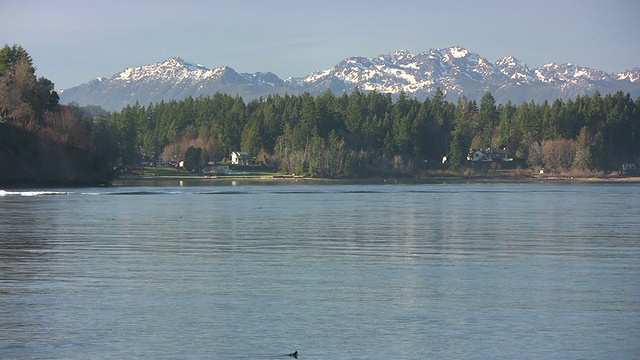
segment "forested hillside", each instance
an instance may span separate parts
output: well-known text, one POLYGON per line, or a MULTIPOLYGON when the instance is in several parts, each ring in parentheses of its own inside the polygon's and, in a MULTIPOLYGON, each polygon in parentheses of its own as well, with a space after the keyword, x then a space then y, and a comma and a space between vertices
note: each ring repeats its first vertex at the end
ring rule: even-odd
POLYGON ((78 108, 58 105, 58 97, 53 88, 53 83, 44 77, 37 78, 31 58, 23 48, 17 45, 10 46, 6 45, 0 51, 0 183, 93 183, 107 181, 111 177, 116 158, 110 155, 116 153, 115 133, 111 131, 112 127, 105 122, 93 121, 78 108))
POLYGON ((222 94, 143 106, 128 106, 120 112, 110 114, 107 121, 117 128, 122 163, 136 162, 140 145, 149 154, 160 155, 168 161, 181 159, 189 148, 201 149, 202 162, 224 160, 233 151, 246 151, 256 157, 258 163, 286 173, 306 174, 317 177, 363 177, 392 174, 409 175, 428 168, 461 170, 472 165, 465 159, 470 148, 505 148, 518 160, 512 166, 543 168, 555 171, 615 171, 622 163, 637 162, 640 154, 640 98, 635 101, 627 94, 580 96, 576 100, 497 105, 491 93, 486 93, 479 104, 462 97, 455 103, 448 102, 441 91, 421 102, 402 94, 394 103, 391 96, 373 92, 367 94, 357 91, 350 94, 335 95, 329 91, 315 98, 307 93, 293 96, 273 96, 244 103, 242 98, 222 94), (446 156, 448 160, 443 167, 441 159, 446 156))
MULTIPOLYGON (((470 148, 504 148, 517 160, 509 163, 510 167, 580 172, 615 171, 624 163, 638 163, 640 154, 640 100, 622 92, 602 96, 598 93, 569 100, 538 103, 532 102, 497 104, 491 93, 485 93, 479 104, 462 96, 454 103, 448 101, 440 89, 422 102, 401 93, 395 102, 389 94, 356 91, 337 95, 329 91, 315 98, 308 93, 298 95, 275 95, 246 102, 241 97, 222 94, 154 104, 127 106, 122 111, 109 113, 95 107, 60 106, 52 83, 43 77, 37 78, 31 58, 22 47, 15 45, 0 49, 0 182, 88 182, 103 181, 139 166, 145 156, 154 162, 160 155, 167 161, 187 160, 187 169, 201 169, 209 161, 221 162, 228 159, 232 151, 245 151, 256 157, 256 164, 275 171, 319 177, 413 176, 426 169, 447 169, 455 172, 475 168, 466 158, 470 148)), ((484 168, 499 168, 501 163, 492 163, 484 168)))

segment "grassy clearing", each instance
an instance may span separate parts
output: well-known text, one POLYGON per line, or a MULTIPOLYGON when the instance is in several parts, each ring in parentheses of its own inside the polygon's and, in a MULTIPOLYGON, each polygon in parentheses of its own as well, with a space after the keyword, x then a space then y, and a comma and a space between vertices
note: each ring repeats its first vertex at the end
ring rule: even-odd
POLYGON ((169 167, 141 167, 133 169, 130 173, 122 175, 122 178, 137 178, 160 177, 184 177, 188 176, 193 177, 195 175, 179 171, 177 169, 169 167))
POLYGON ((282 174, 262 170, 260 171, 251 171, 243 170, 246 174, 242 173, 225 175, 222 174, 209 176, 189 173, 170 167, 141 167, 135 169, 131 172, 122 176, 121 178, 126 179, 155 178, 235 178, 260 178, 265 177, 269 178, 282 176, 282 174))

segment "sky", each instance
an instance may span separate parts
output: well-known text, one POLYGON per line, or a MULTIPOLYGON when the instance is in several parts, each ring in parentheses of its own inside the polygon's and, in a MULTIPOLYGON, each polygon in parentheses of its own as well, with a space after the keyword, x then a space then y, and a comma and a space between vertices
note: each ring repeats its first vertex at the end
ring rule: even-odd
POLYGON ((313 72, 330 68, 350 56, 374 57, 400 50, 410 50, 413 54, 458 45, 493 62, 510 54, 533 69, 548 63, 571 63, 612 73, 640 67, 640 0, 568 0, 508 1, 352 0, 237 0, 233 1, 175 0, 19 0, 0 0, 0 46, 18 44, 31 55, 38 76, 43 76, 54 82, 56 89, 64 89, 84 83, 99 76, 110 77, 126 68, 161 62, 172 56, 211 68, 227 65, 239 72, 273 72, 281 78, 306 76, 313 72))

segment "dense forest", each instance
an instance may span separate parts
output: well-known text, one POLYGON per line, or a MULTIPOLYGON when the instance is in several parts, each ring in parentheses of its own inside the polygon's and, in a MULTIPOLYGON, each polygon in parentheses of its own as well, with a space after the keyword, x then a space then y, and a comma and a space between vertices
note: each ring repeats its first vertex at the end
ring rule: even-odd
MULTIPOLYGON (((571 100, 536 103, 532 102, 497 104, 491 93, 485 93, 479 104, 464 97, 449 101, 441 90, 422 102, 402 94, 394 99, 388 94, 359 91, 337 95, 329 91, 315 98, 309 94, 274 96, 245 103, 241 97, 221 94, 153 104, 128 106, 117 112, 110 113, 98 108, 60 105, 52 83, 44 78, 37 78, 31 58, 21 46, 4 46, 0 52, 0 182, 37 181, 85 181, 106 180, 139 166, 144 159, 155 162, 159 156, 168 162, 184 160, 187 169, 200 173, 208 162, 227 162, 232 151, 245 151, 255 157, 255 165, 276 171, 318 177, 413 176, 427 170, 447 170, 454 173, 478 168, 465 158, 471 148, 505 148, 515 160, 507 165, 513 167, 587 173, 616 171, 624 163, 638 163, 640 154, 640 98, 634 100, 625 93, 584 95, 571 100)), ((498 161, 484 166, 492 170, 503 166, 498 161)))
POLYGON ((60 105, 58 96, 51 81, 43 77, 37 78, 31 57, 21 46, 15 45, 11 46, 5 45, 0 51, 0 183, 96 183, 109 180, 114 173, 113 167, 117 159, 112 156, 117 143, 112 126, 98 120, 93 120, 84 112, 76 107, 60 105))
POLYGON ((566 101, 556 100, 552 103, 497 104, 490 92, 484 95, 479 104, 462 97, 450 103, 441 91, 421 103, 402 94, 393 102, 391 95, 372 92, 364 93, 356 89, 350 94, 335 95, 329 91, 315 98, 308 94, 275 96, 244 103, 242 98, 220 94, 181 101, 162 102, 157 104, 128 106, 121 111, 107 115, 104 121, 115 126, 119 143, 119 158, 123 164, 135 164, 141 146, 150 157, 161 156, 168 161, 184 158, 187 151, 201 155, 199 159, 190 157, 189 169, 200 169, 208 161, 222 162, 234 151, 245 151, 256 157, 257 164, 286 173, 304 174, 315 177, 363 177, 383 175, 411 175, 425 169, 449 169, 458 171, 473 167, 466 159, 470 148, 506 148, 518 161, 511 163, 511 167, 545 168, 553 171, 608 172, 617 170, 622 163, 636 162, 640 153, 640 98, 635 101, 621 92, 603 97, 598 93, 566 101))

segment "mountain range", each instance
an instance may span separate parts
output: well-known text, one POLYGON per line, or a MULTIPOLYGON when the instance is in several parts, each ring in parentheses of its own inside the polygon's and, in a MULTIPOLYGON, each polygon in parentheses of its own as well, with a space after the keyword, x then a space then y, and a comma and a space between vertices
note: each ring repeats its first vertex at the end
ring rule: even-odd
POLYGON ((128 104, 138 103, 142 105, 175 99, 180 100, 190 96, 212 95, 217 92, 240 96, 246 101, 275 94, 298 94, 306 91, 315 96, 324 93, 329 89, 336 95, 353 91, 356 87, 363 92, 374 91, 396 95, 403 92, 420 100, 432 95, 438 87, 445 93, 449 101, 454 101, 463 94, 469 99, 479 100, 485 92, 490 91, 498 103, 532 101, 541 102, 545 100, 568 99, 581 95, 590 95, 598 90, 602 95, 619 91, 631 94, 633 98, 640 96, 640 67, 617 73, 611 73, 567 63, 563 64, 552 63, 533 69, 512 56, 503 57, 494 63, 460 46, 455 46, 443 49, 433 49, 417 54, 404 50, 374 57, 351 57, 340 62, 330 69, 314 72, 305 77, 281 79, 271 72, 239 73, 229 66, 225 66, 209 69, 202 65, 190 63, 178 57, 172 57, 163 62, 128 68, 110 78, 99 77, 81 85, 58 91, 61 103, 75 103, 79 105, 98 105, 108 110, 118 111, 128 104))

